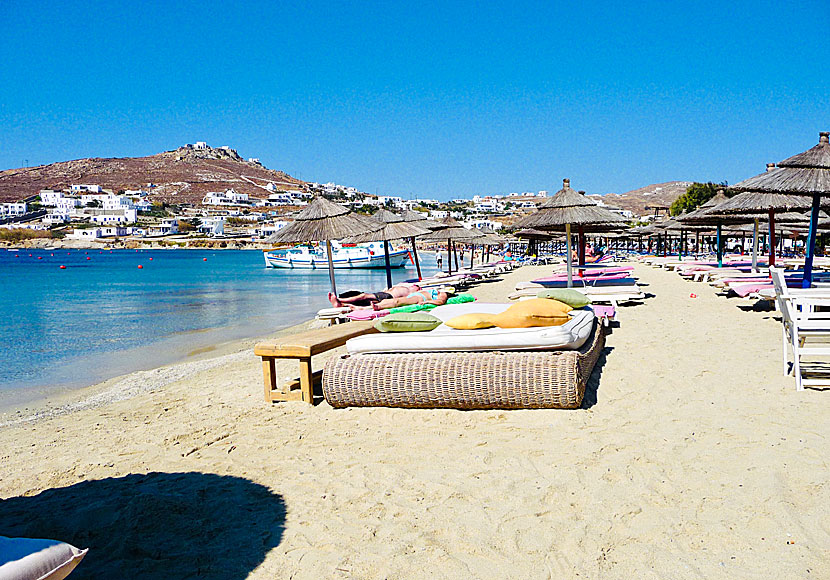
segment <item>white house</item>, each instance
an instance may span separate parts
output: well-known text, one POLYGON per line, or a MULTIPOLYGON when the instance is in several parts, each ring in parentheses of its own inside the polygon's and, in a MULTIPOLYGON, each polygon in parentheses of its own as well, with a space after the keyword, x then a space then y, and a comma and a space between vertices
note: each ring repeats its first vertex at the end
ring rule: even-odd
POLYGON ((150 225, 147 232, 149 236, 160 236, 176 234, 178 233, 178 220, 175 218, 164 218, 160 224, 150 225))
POLYGON ((261 228, 261 233, 262 237, 268 237, 272 235, 288 224, 290 222, 284 221, 274 221, 273 223, 263 224, 261 228))
POLYGON ((71 218, 69 210, 59 208, 49 209, 47 215, 43 217, 42 222, 49 224, 58 224, 68 222, 71 218))
POLYGON ((503 226, 503 222, 486 219, 472 219, 462 223, 463 226, 470 228, 482 228, 486 227, 495 230, 500 230, 503 226))
POLYGON ((0 217, 12 217, 24 215, 27 211, 27 204, 23 202, 12 202, 10 203, 4 203, 0 204, 0 217))
POLYGON ((93 193, 101 193, 103 190, 102 186, 98 185, 92 185, 74 184, 70 186, 70 191, 74 193, 88 192, 93 193))
POLYGON ((133 202, 130 198, 126 196, 109 195, 102 200, 103 208, 107 210, 128 209, 132 209, 134 206, 133 202))
POLYGON ((208 149, 208 146, 206 142, 197 142, 193 145, 193 149, 200 150, 204 150, 208 149))
POLYGON ((207 217, 201 218, 201 222, 198 228, 200 233, 204 233, 210 236, 224 235, 224 225, 225 221, 223 217, 207 217))
POLYGON ((431 210, 428 215, 429 215, 429 218, 434 219, 443 219, 449 216, 449 212, 444 210, 431 210))
POLYGON ((42 206, 56 206, 59 200, 64 199, 62 191, 48 189, 44 189, 39 192, 42 206))
POLYGON ((248 194, 238 193, 232 188, 222 192, 208 192, 203 198, 202 203, 206 205, 250 205, 248 194))
POLYGON ((149 200, 143 199, 133 204, 137 212, 146 212, 152 210, 153 205, 149 200))
POLYGON ((131 197, 144 197, 149 194, 148 193, 147 191, 139 189, 140 190, 125 190, 124 195, 131 197))
POLYGON ((102 228, 88 228, 86 229, 76 229, 66 235, 66 239, 76 239, 83 240, 96 239, 102 237, 102 228))
POLYGON ((126 208, 122 209, 118 209, 104 210, 100 212, 96 212, 92 215, 91 220, 93 223, 102 224, 122 224, 135 223, 137 220, 137 210, 134 208, 126 208))

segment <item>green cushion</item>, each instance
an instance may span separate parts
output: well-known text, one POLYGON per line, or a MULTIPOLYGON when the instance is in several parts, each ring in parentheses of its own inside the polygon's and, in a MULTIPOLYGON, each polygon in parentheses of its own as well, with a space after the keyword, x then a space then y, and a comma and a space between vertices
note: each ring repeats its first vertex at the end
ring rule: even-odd
POLYGON ((459 304, 476 301, 475 299, 471 294, 467 293, 462 293, 451 297, 447 300, 447 304, 459 304))
POLYGON ((545 298, 557 300, 570 306, 573 308, 581 308, 592 303, 591 299, 581 292, 571 289, 546 289, 538 292, 536 296, 538 298, 545 298))
POLYGON ((427 311, 437 307, 437 304, 429 304, 423 303, 421 304, 415 304, 392 308, 390 309, 390 313, 410 313, 414 312, 427 311))
POLYGON ((439 326, 443 322, 438 318, 425 312, 416 312, 412 313, 396 313, 377 319, 374 325, 376 329, 382 332, 416 332, 429 331, 439 326))

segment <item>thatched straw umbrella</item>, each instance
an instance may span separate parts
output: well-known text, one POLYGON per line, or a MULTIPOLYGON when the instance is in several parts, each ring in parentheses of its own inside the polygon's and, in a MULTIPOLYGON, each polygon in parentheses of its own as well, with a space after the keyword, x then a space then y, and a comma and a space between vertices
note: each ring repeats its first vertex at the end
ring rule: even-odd
MULTIPOLYGON (((724 215, 745 214, 767 214, 769 223, 769 237, 770 241, 769 260, 769 266, 775 266, 775 228, 776 212, 782 211, 787 212, 797 210, 810 210, 811 204, 809 197, 755 191, 745 191, 720 204, 713 211, 724 215)), ((757 268, 757 253, 758 227, 759 217, 754 217, 753 263, 753 268, 757 268)), ((767 163, 767 172, 773 171, 776 166, 772 163, 767 163)))
POLYGON ((554 235, 550 232, 546 232, 532 228, 524 228, 513 232, 513 235, 521 240, 527 240, 528 247, 526 253, 529 255, 534 252, 538 251, 537 247, 540 240, 545 241, 552 239, 554 235))
POLYGON ((295 221, 282 228, 266 240, 269 243, 300 243, 312 241, 325 242, 327 247, 329 273, 332 293, 336 295, 336 288, 332 253, 331 240, 337 240, 380 229, 383 225, 364 216, 354 214, 344 207, 321 197, 316 197, 302 210, 295 217, 295 221))
POLYGON ((809 288, 812 284, 812 269, 821 198, 823 196, 830 196, 830 132, 820 132, 818 144, 806 151, 791 157, 779 163, 778 167, 734 185, 732 189, 739 191, 756 191, 789 195, 805 195, 812 196, 810 229, 808 236, 802 287, 809 288))
MULTIPOLYGON (((418 226, 430 230, 436 229, 434 221, 427 218, 423 213, 411 210, 404 210, 401 215, 405 222, 413 223, 418 226)), ((418 255, 416 242, 413 236, 410 240, 419 280, 422 279, 421 269, 418 255)))
POLYGON ((723 261, 722 226, 729 223, 744 223, 740 218, 725 216, 715 213, 714 209, 729 199, 725 194, 723 190, 718 190, 715 196, 703 204, 697 209, 684 216, 682 219, 678 218, 681 223, 686 224, 709 226, 716 226, 716 233, 717 255, 718 267, 722 267, 723 261))
POLYGON ((493 229, 485 226, 485 227, 476 228, 483 236, 475 240, 476 244, 482 245, 482 263, 484 263, 485 257, 485 250, 489 259, 490 246, 499 246, 507 242, 504 238, 496 233, 493 229))
POLYGON ((579 262, 584 265, 585 249, 585 226, 591 224, 622 224, 626 221, 619 215, 598 206, 583 195, 570 187, 570 180, 566 178, 563 182, 563 188, 540 205, 536 211, 515 223, 515 227, 548 230, 564 226, 566 235, 567 267, 568 288, 572 286, 571 233, 571 225, 577 225, 579 235, 579 262))
POLYGON ((437 222, 438 228, 420 238, 425 241, 442 241, 446 240, 448 245, 448 273, 452 273, 452 256, 455 255, 456 263, 456 267, 458 270, 458 260, 454 245, 455 240, 468 241, 484 236, 480 232, 466 228, 450 216, 437 222))
MULTIPOLYGON (((392 283, 391 266, 389 256, 389 240, 412 238, 430 233, 429 229, 420 226, 415 222, 405 222, 403 217, 382 208, 372 216, 373 220, 379 222, 381 226, 378 230, 347 238, 347 242, 356 243, 378 241, 384 241, 384 253, 387 282, 387 287, 391 289, 392 283)), ((420 266, 417 265, 418 273, 420 279, 420 266)))

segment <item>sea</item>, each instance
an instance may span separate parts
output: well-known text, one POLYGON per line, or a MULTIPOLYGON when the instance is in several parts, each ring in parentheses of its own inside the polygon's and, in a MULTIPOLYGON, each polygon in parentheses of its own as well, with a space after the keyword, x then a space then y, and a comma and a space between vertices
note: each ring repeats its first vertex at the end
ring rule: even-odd
MULTIPOLYGON (((17 406, 140 370, 151 369, 205 353, 220 343, 267 334, 311 319, 319 309, 330 306, 326 298, 330 284, 327 270, 295 270, 266 268, 261 251, 211 250, 1 250, 0 260, 0 408, 17 406)), ((385 270, 335 270, 338 293, 350 289, 376 291, 386 288, 385 270)), ((393 271, 393 283, 417 277, 412 264, 393 271)), ((425 275, 437 271, 433 253, 419 254, 425 275)))

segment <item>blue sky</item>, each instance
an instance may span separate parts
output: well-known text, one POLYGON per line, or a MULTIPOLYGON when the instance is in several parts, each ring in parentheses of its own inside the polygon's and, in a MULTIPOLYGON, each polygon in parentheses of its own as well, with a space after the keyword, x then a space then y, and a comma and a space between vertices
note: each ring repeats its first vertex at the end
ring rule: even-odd
POLYGON ((816 144, 819 130, 830 130, 830 4, 826 0, 778 1, 512 2, 52 2, 0 1, 0 169, 92 156, 144 156, 198 140, 235 147, 241 154, 310 181, 333 181, 379 194, 447 198, 477 194, 560 188, 563 176, 590 193, 622 192, 654 182, 677 180, 738 181, 761 172, 768 161, 777 161, 816 144))

